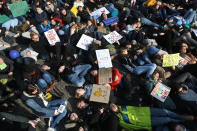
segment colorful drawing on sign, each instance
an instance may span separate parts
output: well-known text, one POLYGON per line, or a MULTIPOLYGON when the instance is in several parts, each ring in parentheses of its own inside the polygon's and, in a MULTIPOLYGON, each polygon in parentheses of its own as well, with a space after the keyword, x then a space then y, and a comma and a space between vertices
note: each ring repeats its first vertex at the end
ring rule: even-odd
POLYGON ((188 61, 180 56, 179 63, 176 67, 181 68, 185 66, 186 64, 187 66, 188 61))
POLYGON ((16 17, 24 15, 29 11, 29 9, 28 5, 26 1, 19 1, 21 2, 16 2, 12 4, 10 4, 8 5, 13 16, 14 17, 16 17))
POLYGON ((92 101, 104 103, 108 103, 109 101, 111 87, 110 86, 100 85, 94 84, 92 90, 90 97, 90 101, 92 101))
POLYGON ((111 17, 105 20, 103 20, 104 24, 107 26, 115 23, 119 21, 118 18, 119 17, 111 17))
POLYGON ((83 34, 80 39, 76 46, 82 49, 87 51, 88 49, 88 45, 89 47, 90 43, 91 45, 94 39, 91 37, 84 34, 83 34))
POLYGON ((121 39, 122 37, 120 34, 115 31, 114 31, 109 34, 104 36, 105 39, 111 44, 112 44, 121 39))
POLYGON ((97 55, 98 64, 99 68, 108 68, 112 67, 112 65, 111 58, 109 53, 109 49, 103 49, 99 50, 96 50, 96 57, 97 55))
POLYGON ((45 32, 44 33, 50 45, 53 46, 58 42, 60 42, 60 39, 57 34, 55 30, 53 29, 50 30, 45 32))
POLYGON ((164 67, 177 66, 179 63, 179 53, 175 53, 177 54, 172 54, 164 55, 163 58, 163 62, 162 66, 164 67))
POLYGON ((161 83, 157 83, 153 90, 152 89, 151 95, 156 98, 162 102, 164 102, 168 96, 170 92, 171 88, 168 87, 161 83))

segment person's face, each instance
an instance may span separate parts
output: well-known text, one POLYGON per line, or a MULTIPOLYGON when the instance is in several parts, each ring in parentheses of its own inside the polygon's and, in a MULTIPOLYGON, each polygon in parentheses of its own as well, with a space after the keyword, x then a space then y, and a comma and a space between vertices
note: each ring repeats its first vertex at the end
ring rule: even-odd
POLYGON ((141 22, 137 22, 137 28, 140 28, 141 26, 141 22))
POLYGON ((38 35, 34 35, 32 38, 32 39, 34 42, 38 42, 39 40, 39 36, 38 35))
POLYGON ((128 44, 130 45, 126 45, 126 48, 131 49, 132 47, 132 45, 128 44))
POLYGON ((52 4, 49 2, 47 2, 46 5, 49 6, 52 4))
POLYGON ((55 20, 51 20, 51 24, 54 25, 56 25, 56 21, 55 20))
POLYGON ((31 93, 34 95, 36 95, 38 93, 38 89, 37 88, 31 93))
POLYGON ((138 27, 137 23, 136 23, 132 25, 133 28, 137 28, 138 27))
POLYGON ((78 119, 78 115, 75 113, 71 113, 70 118, 71 121, 76 121, 74 120, 78 119))
POLYGON ((125 49, 121 51, 122 56, 123 55, 127 55, 128 53, 127 49, 125 49))
POLYGON ((103 14, 103 19, 107 19, 107 15, 105 14, 103 14))
POLYGON ((89 19, 88 24, 89 27, 90 25, 91 27, 92 23, 89 19))
POLYGON ((84 109, 86 107, 86 103, 83 101, 81 101, 77 104, 77 108, 82 109, 84 109))
POLYGON ((41 8, 36 8, 37 13, 39 14, 43 11, 42 10, 41 8))
POLYGON ((98 71, 97 70, 93 70, 92 72, 91 70, 91 74, 94 76, 97 76, 98 75, 98 71))
POLYGON ((183 93, 184 91, 184 90, 181 86, 178 90, 179 93, 183 93))
POLYGON ((0 59, 0 64, 3 64, 4 62, 4 61, 1 57, 0 59))
POLYGON ((159 79, 159 73, 156 73, 154 77, 154 80, 158 81, 159 79))
POLYGON ((62 10, 61 12, 64 16, 65 15, 67 14, 66 10, 62 10))
POLYGON ((84 10, 82 9, 84 8, 80 7, 77 9, 81 12, 84 10))
POLYGON ((158 9, 159 9, 159 8, 162 4, 159 0, 156 4, 155 8, 158 9))
POLYGON ((104 26, 104 23, 102 22, 100 22, 100 26, 104 26))
POLYGON ((82 96, 85 92, 85 90, 83 89, 77 89, 76 92, 78 95, 78 96, 82 96))
POLYGON ((180 52, 184 54, 187 52, 187 48, 186 47, 182 47, 180 52))
POLYGON ((175 129, 175 131, 184 131, 184 128, 179 125, 177 125, 175 129))
POLYGON ((43 25, 48 25, 48 21, 46 19, 44 22, 43 20, 43 25))
POLYGON ((110 107, 113 112, 118 112, 118 106, 114 104, 110 104, 110 107))

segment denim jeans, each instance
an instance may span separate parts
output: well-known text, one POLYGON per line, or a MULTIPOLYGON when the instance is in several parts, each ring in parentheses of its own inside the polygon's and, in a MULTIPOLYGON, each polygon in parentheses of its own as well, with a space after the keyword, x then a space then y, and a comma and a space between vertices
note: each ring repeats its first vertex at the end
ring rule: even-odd
POLYGON ((170 122, 181 122, 180 117, 179 115, 175 113, 165 109, 155 108, 150 108, 151 116, 151 125, 153 126, 157 126, 166 124, 170 122))
POLYGON ((68 25, 65 26, 60 29, 59 28, 58 34, 61 35, 66 35, 70 32, 69 31, 70 26, 68 25))
POLYGON ((146 78, 149 78, 152 73, 153 73, 156 68, 156 64, 145 64, 147 65, 139 66, 135 67, 133 71, 134 74, 136 75, 140 75, 144 73, 146 73, 146 78))
POLYGON ((37 81, 37 85, 40 87, 42 88, 40 89, 44 89, 49 85, 47 84, 53 81, 52 75, 51 77, 49 74, 45 73, 41 76, 43 77, 41 78, 37 81))
POLYGON ((192 9, 191 9, 187 11, 183 18, 185 19, 186 23, 190 23, 189 24, 196 18, 196 11, 195 11, 192 9))
POLYGON ((68 75, 68 80, 72 83, 78 87, 84 86, 83 85, 85 82, 85 78, 84 78, 87 73, 91 67, 91 65, 90 64, 87 64, 83 65, 78 65, 72 68, 72 71, 75 73, 68 75))
MULTIPOLYGON (((53 109, 57 110, 58 109, 60 105, 62 105, 66 106, 65 101, 64 99, 59 99, 51 101, 50 101, 47 106, 48 109, 53 109)), ((55 113, 52 121, 50 124, 50 127, 53 128, 55 128, 58 123, 64 118, 67 112, 66 108, 63 112, 56 116, 55 117, 55 113)), ((47 116, 48 115, 44 116, 47 117, 47 116)))
POLYGON ((18 19, 14 18, 15 19, 12 19, 2 24, 2 27, 5 27, 7 31, 8 30, 10 29, 10 27, 14 27, 18 25, 18 19))
POLYGON ((142 20, 140 20, 143 25, 145 25, 157 27, 161 28, 162 26, 156 23, 155 23, 144 17, 139 18, 142 20))

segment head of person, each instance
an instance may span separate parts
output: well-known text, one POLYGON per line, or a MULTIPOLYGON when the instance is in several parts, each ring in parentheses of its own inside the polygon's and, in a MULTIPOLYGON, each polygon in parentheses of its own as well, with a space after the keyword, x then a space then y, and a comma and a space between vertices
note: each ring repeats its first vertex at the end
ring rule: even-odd
POLYGON ((62 16, 63 15, 67 15, 67 13, 66 9, 62 8, 61 11, 62 16))
POLYGON ((86 100, 80 100, 77 104, 77 108, 80 109, 84 109, 89 105, 84 101, 86 100))
POLYGON ((160 76, 158 72, 156 71, 154 72, 153 73, 151 76, 152 79, 156 81, 158 81, 160 78, 160 76))
POLYGON ((87 24, 88 26, 92 26, 92 21, 90 20, 88 20, 87 24))
POLYGON ((40 90, 38 86, 36 85, 30 84, 29 83, 25 89, 25 91, 28 95, 32 96, 33 95, 34 96, 40 94, 40 90))
POLYGON ((85 90, 81 88, 77 89, 76 88, 75 94, 75 98, 79 98, 83 96, 85 92, 85 90))
POLYGON ((119 111, 119 109, 117 105, 113 103, 111 103, 110 106, 110 108, 113 112, 118 113, 119 111))
POLYGON ((108 18, 107 14, 103 13, 102 13, 101 17, 104 19, 107 19, 108 18))
POLYGON ((188 91, 189 88, 187 88, 189 87, 182 83, 174 83, 175 91, 176 94, 181 94, 187 91, 188 91))
POLYGON ((158 0, 156 3, 155 8, 156 9, 158 10, 162 5, 162 1, 158 0))
POLYGON ((52 25, 56 25, 56 21, 53 19, 52 18, 51 23, 52 25))
POLYGON ((42 18, 42 23, 44 26, 48 25, 48 20, 44 18, 43 20, 42 18))
POLYGON ((0 57, 0 65, 5 63, 4 62, 4 61, 2 57, 0 57))
POLYGON ((30 38, 31 36, 32 41, 37 42, 39 41, 39 35, 33 32, 30 34, 30 38))
POLYGON ((46 1, 46 6, 50 6, 51 4, 51 2, 50 1, 46 1))
POLYGON ((180 53, 182 54, 186 54, 187 52, 187 47, 183 46, 181 46, 180 49, 180 53))
POLYGON ((83 12, 83 7, 82 6, 78 6, 78 10, 79 12, 83 12))
POLYGON ((77 121, 79 118, 77 114, 73 112, 73 113, 70 114, 70 120, 73 121, 77 121))
POLYGON ((103 27, 104 25, 104 23, 102 21, 98 24, 101 24, 99 25, 103 27))
POLYGON ((96 69, 92 69, 90 72, 91 75, 95 77, 98 76, 98 70, 96 69))
POLYGON ((41 14, 43 11, 41 7, 39 6, 36 7, 36 12, 39 14, 41 14))
POLYGON ((132 43, 128 41, 127 40, 124 44, 124 47, 128 49, 129 51, 132 47, 132 43))
POLYGON ((120 47, 120 55, 124 56, 128 56, 128 49, 126 47, 122 47, 121 49, 120 47))

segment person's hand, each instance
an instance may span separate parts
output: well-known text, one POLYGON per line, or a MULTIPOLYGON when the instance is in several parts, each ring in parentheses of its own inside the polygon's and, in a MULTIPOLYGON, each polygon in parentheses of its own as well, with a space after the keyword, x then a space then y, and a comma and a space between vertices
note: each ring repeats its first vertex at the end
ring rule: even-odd
POLYGON ((143 50, 139 49, 140 50, 137 50, 138 55, 139 54, 143 53, 143 50))
POLYGON ((64 71, 65 67, 66 66, 60 66, 59 71, 58 69, 59 73, 62 73, 64 71))
POLYGON ((83 127, 81 127, 80 126, 79 131, 84 131, 83 127))
POLYGON ((76 24, 74 23, 76 22, 72 22, 72 25, 76 24))
POLYGON ((117 81, 119 78, 116 74, 114 81, 117 81))
POLYGON ((98 61, 97 60, 93 63, 98 64, 98 61))
POLYGON ((156 33, 154 33, 153 36, 156 37, 159 35, 156 33))
POLYGON ((120 45, 120 42, 118 41, 115 42, 119 45, 120 45))
POLYGON ((9 72, 8 75, 11 76, 13 75, 13 72, 9 72))
POLYGON ((33 120, 29 120, 28 123, 34 128, 36 128, 36 126, 38 122, 33 120))
POLYGON ((54 113, 56 116, 60 114, 61 113, 57 110, 56 109, 54 113))
POLYGON ((68 103, 67 99, 65 102, 65 105, 69 104, 68 103))
POLYGON ((99 114, 102 114, 104 111, 104 107, 103 107, 99 110, 99 114))
POLYGON ((50 70, 50 67, 46 65, 44 65, 43 64, 42 69, 46 70, 50 70))
POLYGON ((75 28, 73 25, 70 30, 70 35, 73 35, 74 34, 76 29, 75 28))

